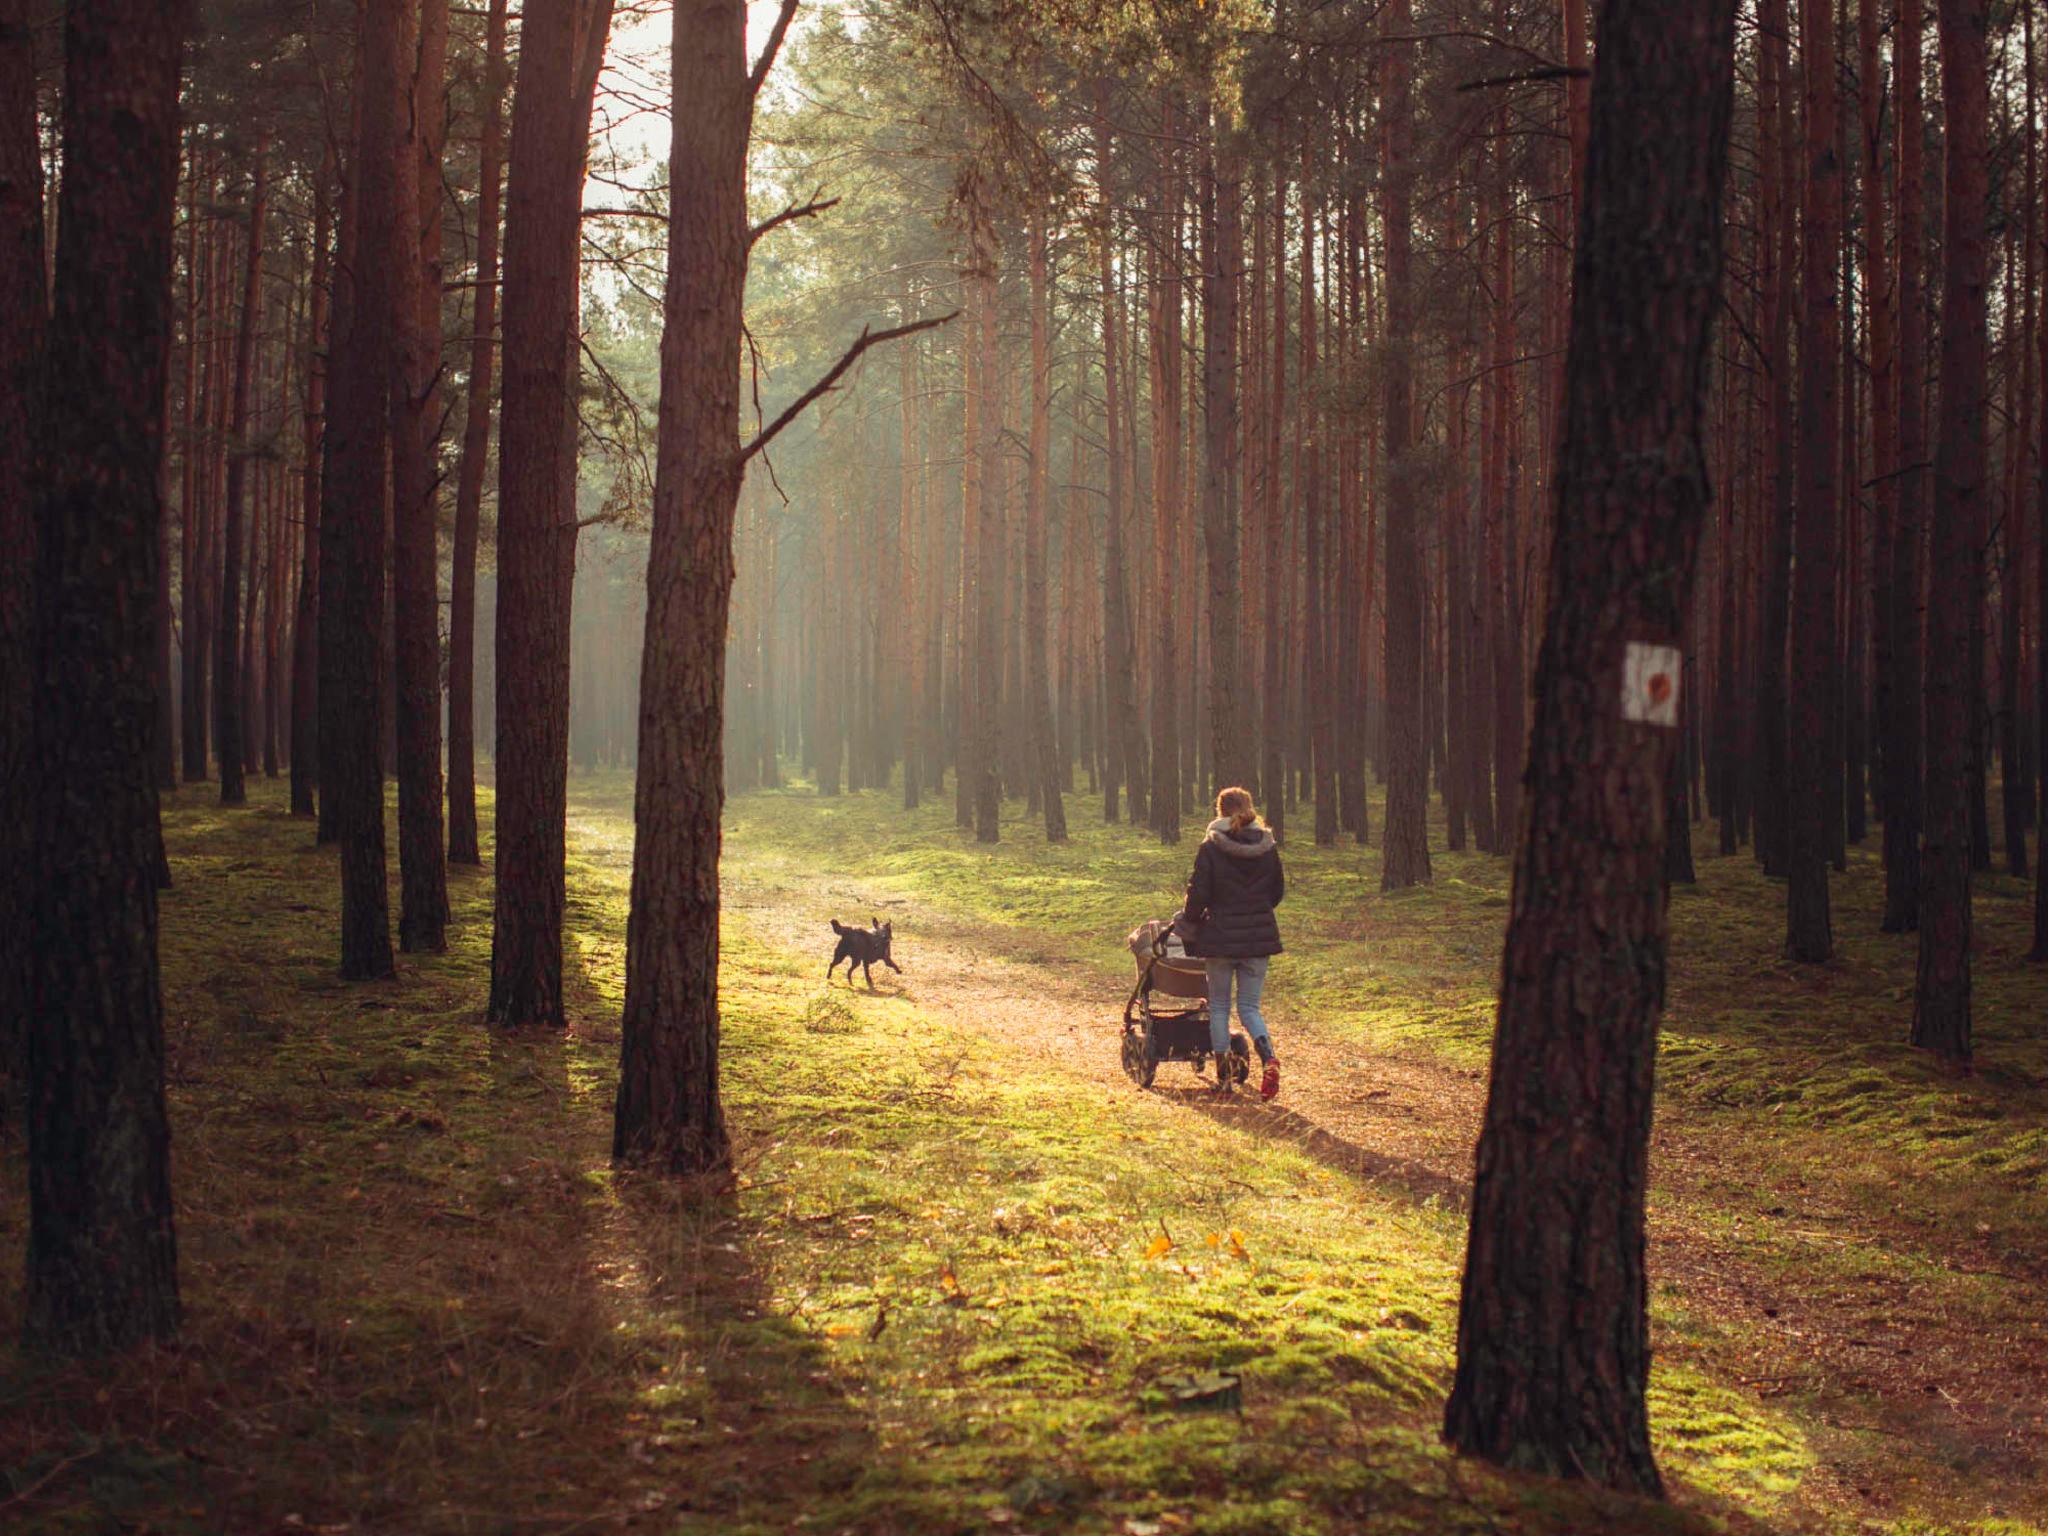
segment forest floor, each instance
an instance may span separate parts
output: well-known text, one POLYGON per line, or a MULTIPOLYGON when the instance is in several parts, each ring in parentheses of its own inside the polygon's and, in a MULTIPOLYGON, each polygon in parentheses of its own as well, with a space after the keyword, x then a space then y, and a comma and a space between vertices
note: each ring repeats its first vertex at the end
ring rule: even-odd
MULTIPOLYGON (((2048 975, 2026 966, 2026 885, 1980 882, 1977 1073, 1957 1079, 1905 1048, 1913 942, 1875 934, 1877 870, 1862 850, 1835 884, 1842 958, 1814 971, 1778 959, 1782 898, 1747 859, 1701 858, 1699 887, 1677 892, 1652 1189, 1653 1427, 1676 1504, 1670 1511, 1453 1460, 1433 1434, 1452 1357, 1464 1190, 1480 1105, 1507 882, 1500 860, 1440 854, 1432 886, 1382 897, 1373 850, 1294 847, 1269 1011, 1287 1070, 1280 1099, 1212 1102, 1182 1066, 1142 1093, 1117 1068, 1117 1017, 1130 982, 1123 932, 1173 908, 1189 856, 1069 802, 1073 843, 1053 849, 1016 807, 995 850, 964 840, 945 801, 906 815, 888 795, 749 794, 728 814, 724 1076, 737 1176, 725 1192, 613 1176, 607 1162, 631 827, 628 777, 572 779, 569 956, 572 1027, 564 1037, 495 1039, 481 1023, 489 953, 489 881, 456 870, 451 952, 403 959, 397 986, 345 987, 334 979, 336 873, 270 782, 229 815, 198 785, 168 802, 163 951, 186 1337, 104 1372, 0 1359, 0 1528, 51 1531, 675 1532, 1069 1530, 1113 1532, 1847 1530, 2019 1532, 2048 1517, 2042 1432, 2048 1427, 2048 975), (899 963, 871 992, 823 980, 831 917, 892 916, 899 963), (1240 1378, 1238 1408, 1181 1405, 1222 1374, 1240 1378)), ((23 1205, 16 1139, 0 1187, 0 1331, 15 1331, 23 1205)))

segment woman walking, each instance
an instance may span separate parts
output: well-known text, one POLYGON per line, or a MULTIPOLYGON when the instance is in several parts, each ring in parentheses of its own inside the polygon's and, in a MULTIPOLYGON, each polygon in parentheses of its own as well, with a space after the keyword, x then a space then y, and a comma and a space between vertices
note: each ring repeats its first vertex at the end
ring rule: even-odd
POLYGON ((1218 1071, 1217 1093, 1233 1092, 1228 1066, 1233 992, 1239 1017, 1264 1066, 1259 1092, 1270 1101, 1279 1091, 1279 1066, 1261 1010, 1261 996, 1270 957, 1283 952, 1275 911, 1284 894, 1284 875, 1275 838, 1257 814, 1250 793, 1241 787, 1223 789, 1216 800, 1216 817, 1199 847, 1182 910, 1193 935, 1184 939, 1188 953, 1206 961, 1212 1050, 1218 1071))

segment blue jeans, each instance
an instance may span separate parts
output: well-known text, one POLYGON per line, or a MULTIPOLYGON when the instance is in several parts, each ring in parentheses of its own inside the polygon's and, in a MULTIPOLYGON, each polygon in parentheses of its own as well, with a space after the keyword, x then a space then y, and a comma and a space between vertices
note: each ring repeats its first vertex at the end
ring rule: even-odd
POLYGON ((1205 961, 1207 977, 1212 1052, 1220 1059, 1226 1057, 1230 1048, 1229 1029, 1234 981, 1237 1012, 1261 1061, 1272 1059, 1274 1052, 1259 1003, 1269 964, 1267 956, 1240 959, 1210 958, 1205 961))

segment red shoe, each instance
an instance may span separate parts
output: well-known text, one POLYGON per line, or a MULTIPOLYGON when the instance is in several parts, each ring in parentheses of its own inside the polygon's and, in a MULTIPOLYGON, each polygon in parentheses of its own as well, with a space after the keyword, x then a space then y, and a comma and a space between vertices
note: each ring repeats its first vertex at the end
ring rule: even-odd
POLYGON ((1269 1059, 1265 1064, 1263 1076, 1259 1090, 1262 1099, 1269 1101, 1276 1097, 1279 1090, 1279 1070, 1277 1060, 1269 1059))

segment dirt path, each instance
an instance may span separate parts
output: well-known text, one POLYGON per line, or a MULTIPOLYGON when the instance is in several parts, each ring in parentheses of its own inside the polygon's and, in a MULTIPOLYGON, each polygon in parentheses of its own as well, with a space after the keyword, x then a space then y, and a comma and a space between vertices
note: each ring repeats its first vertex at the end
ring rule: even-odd
MULTIPOLYGON (((1744 1179, 1742 1149, 1724 1130, 1665 1118, 1653 1149, 1659 1180, 1651 1217, 1651 1277, 1705 1327, 1660 1330, 1659 1351, 1691 1357, 1764 1397, 1793 1400, 1820 1462, 1802 1483, 1801 1500, 1818 1515, 1894 1518, 1908 1512, 2041 1519, 2048 1511, 2042 1480, 2042 1382, 2048 1380, 2048 1289, 2031 1278, 1998 1273, 1996 1302, 1980 1293, 1988 1278, 1947 1242, 1928 1253, 1928 1233, 1873 1230, 1862 1213, 1828 1200, 1825 1189, 1766 1190, 1744 1179), (1862 1247, 1876 1262, 1850 1267, 1800 1262, 1800 1254, 1862 1247), (1988 1308, 2011 1324, 1997 1329, 1981 1321, 1988 1308)), ((831 951, 827 915, 884 912, 898 921, 905 972, 877 985, 1113 1091, 1136 1091, 1119 1068, 1115 1021, 1123 997, 1053 944, 1015 930, 971 922, 831 876, 778 884, 769 859, 729 863, 728 902, 769 942, 818 957, 820 980, 831 951)), ((1246 1092, 1218 1101, 1186 1065, 1165 1065, 1155 1091, 1250 1135, 1287 1141, 1334 1169, 1417 1200, 1462 1207, 1484 1095, 1484 1076, 1413 1052, 1367 1052, 1288 1016, 1283 972, 1272 1015, 1284 1065, 1283 1094, 1271 1105, 1246 1092)))

